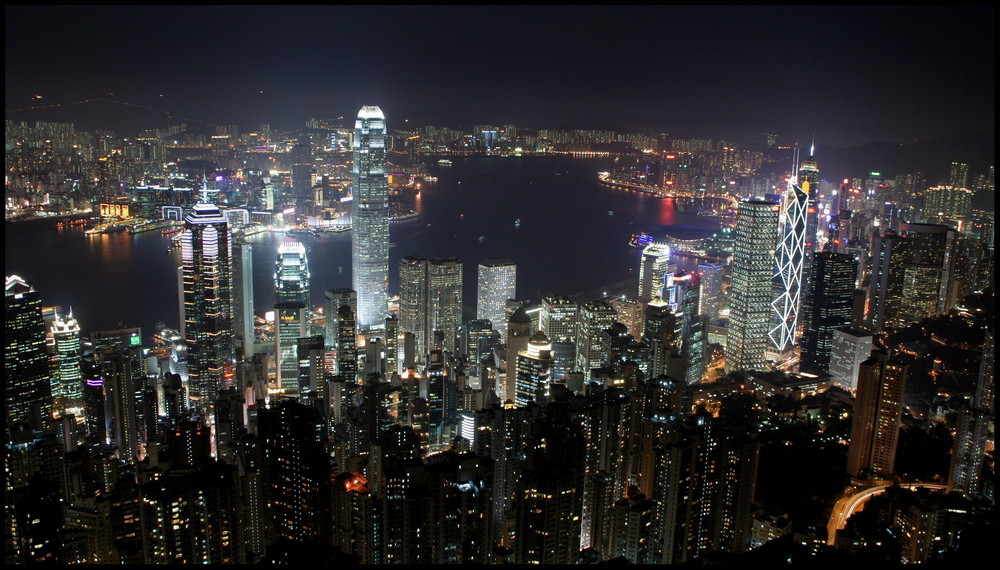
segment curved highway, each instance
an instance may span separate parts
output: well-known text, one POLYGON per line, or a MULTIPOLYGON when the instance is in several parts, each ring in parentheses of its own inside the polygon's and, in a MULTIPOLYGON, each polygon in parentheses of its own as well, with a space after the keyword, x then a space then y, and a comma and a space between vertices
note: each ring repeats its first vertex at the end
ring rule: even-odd
MULTIPOLYGON (((871 497, 882 493, 892 484, 886 483, 874 486, 847 497, 838 500, 835 505, 828 524, 828 545, 835 546, 837 530, 843 529, 851 515, 862 509, 864 505, 871 497)), ((906 483, 899 486, 906 488, 926 488, 942 490, 947 489, 945 485, 930 483, 906 483)))

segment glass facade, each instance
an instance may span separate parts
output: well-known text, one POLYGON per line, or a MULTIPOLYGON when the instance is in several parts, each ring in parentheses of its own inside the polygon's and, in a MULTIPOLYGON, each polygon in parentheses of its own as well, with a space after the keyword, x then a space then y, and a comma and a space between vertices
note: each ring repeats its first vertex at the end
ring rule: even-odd
POLYGON ((359 329, 382 328, 388 313, 389 214, 388 191, 388 181, 385 168, 386 160, 386 125, 384 115, 378 106, 365 106, 360 110, 356 123, 353 142, 352 255, 352 283, 358 299, 357 321, 359 329))

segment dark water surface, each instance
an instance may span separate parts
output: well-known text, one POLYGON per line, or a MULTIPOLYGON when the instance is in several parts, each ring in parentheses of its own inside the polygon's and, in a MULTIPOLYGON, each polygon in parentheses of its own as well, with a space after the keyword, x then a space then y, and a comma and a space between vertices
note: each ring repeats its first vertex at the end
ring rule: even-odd
MULTIPOLYGON (((616 287, 630 293, 637 283, 638 251, 627 244, 632 232, 647 231, 660 238, 666 231, 678 237, 702 237, 718 227, 710 219, 676 211, 673 200, 602 188, 596 181, 596 173, 611 168, 611 159, 578 159, 557 157, 491 158, 455 158, 451 167, 433 165, 430 170, 440 181, 424 186, 415 200, 419 218, 390 226, 390 296, 398 293, 398 264, 402 256, 457 257, 463 261, 465 318, 475 317, 477 263, 488 257, 510 257, 517 265, 517 297, 538 299, 543 294, 565 294, 584 301, 616 287)), ((85 333, 118 326, 141 326, 147 340, 158 320, 175 329, 179 325, 177 274, 179 252, 167 253, 168 238, 155 231, 132 235, 126 232, 90 237, 80 228, 19 229, 16 223, 5 225, 5 274, 19 274, 41 292, 43 304, 72 308, 85 333)), ((310 266, 313 305, 322 305, 324 289, 351 287, 350 232, 298 238, 306 245, 310 266)), ((285 237, 275 232, 253 235, 255 307, 261 315, 273 305, 273 275, 276 250, 285 237)))

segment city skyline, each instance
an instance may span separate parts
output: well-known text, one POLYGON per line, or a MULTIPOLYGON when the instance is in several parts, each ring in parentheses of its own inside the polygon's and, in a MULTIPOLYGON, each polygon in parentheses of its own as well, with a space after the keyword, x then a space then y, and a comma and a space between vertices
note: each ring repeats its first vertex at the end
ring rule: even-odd
MULTIPOLYGON (((513 7, 198 7, 6 7, 6 117, 17 120, 44 120, 22 109, 102 99, 169 112, 173 118, 252 127, 267 122, 278 128, 292 128, 310 118, 350 119, 354 108, 376 103, 396 129, 411 124, 509 123, 540 128, 594 123, 670 134, 701 133, 716 138, 775 132, 788 143, 806 144, 814 135, 820 143, 841 146, 877 141, 908 142, 959 133, 992 131, 994 120, 994 8, 986 6, 912 7, 903 12, 891 7, 513 7), (127 49, 109 49, 94 38, 110 37, 127 49), (352 22, 378 21, 380 31, 368 32, 352 22), (368 40, 364 54, 351 55, 361 39, 368 40), (150 34, 172 26, 186 34, 150 34), (239 32, 253 32, 253 40, 240 42, 239 32), (40 45, 33 40, 43 29, 47 40, 40 45)), ((94 114, 94 106, 77 105, 65 110, 83 117, 94 114)))

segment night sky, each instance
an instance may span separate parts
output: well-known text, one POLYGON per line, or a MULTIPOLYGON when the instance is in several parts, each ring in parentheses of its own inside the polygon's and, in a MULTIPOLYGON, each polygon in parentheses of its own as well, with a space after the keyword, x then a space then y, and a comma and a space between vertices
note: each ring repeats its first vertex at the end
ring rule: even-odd
POLYGON ((265 121, 277 129, 300 127, 307 118, 352 117, 363 104, 380 105, 394 128, 408 119, 415 124, 462 126, 511 123, 528 127, 597 126, 634 128, 683 136, 714 137, 772 132, 804 142, 814 136, 825 144, 842 146, 877 141, 904 142, 953 134, 994 130, 995 10, 992 6, 799 7, 795 6, 459 7, 287 7, 5 6, 6 119, 41 120, 18 109, 102 98, 162 109, 180 117, 253 129, 265 121))

